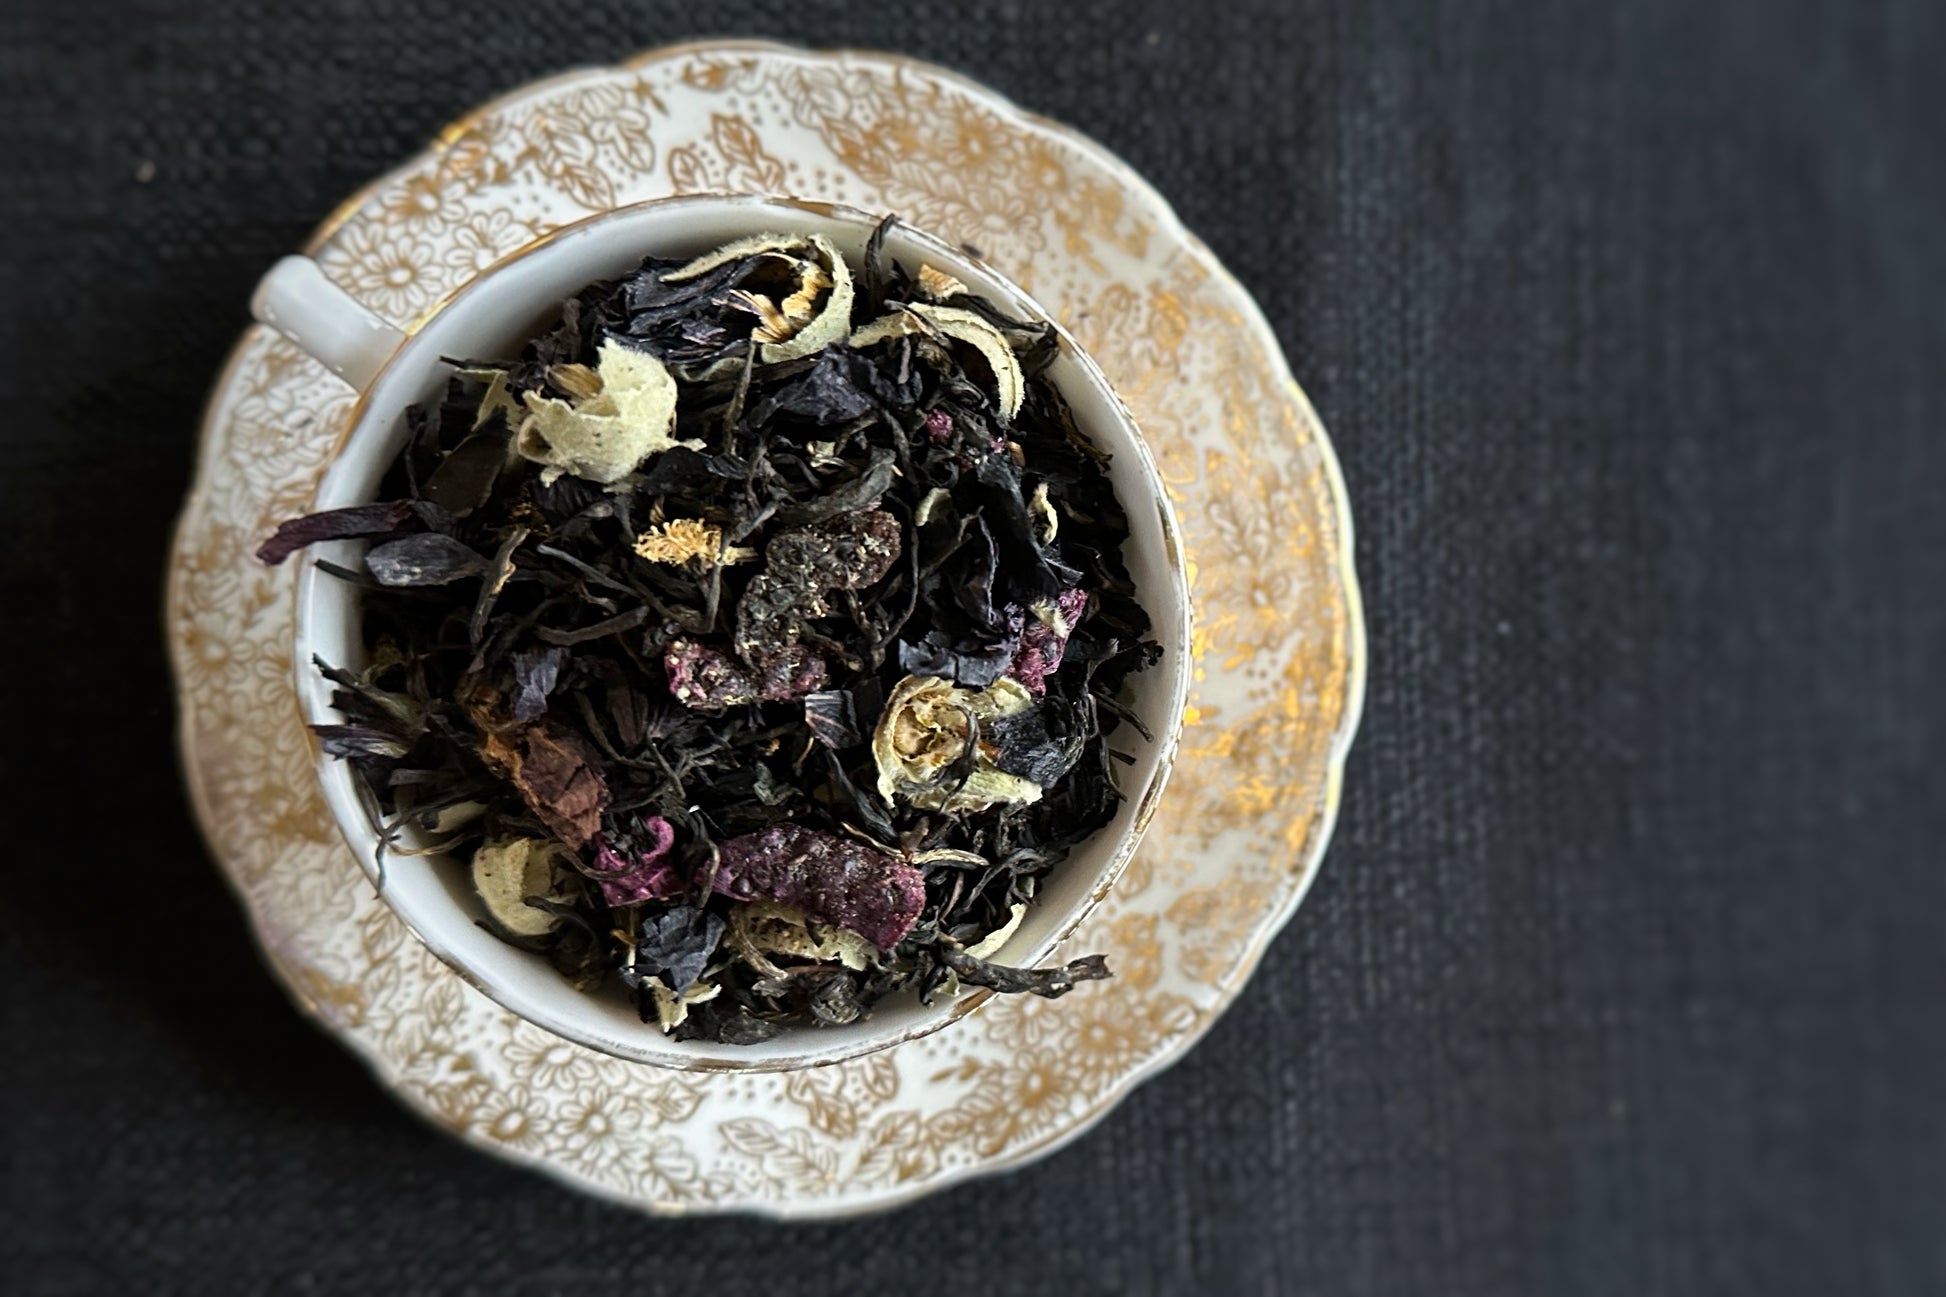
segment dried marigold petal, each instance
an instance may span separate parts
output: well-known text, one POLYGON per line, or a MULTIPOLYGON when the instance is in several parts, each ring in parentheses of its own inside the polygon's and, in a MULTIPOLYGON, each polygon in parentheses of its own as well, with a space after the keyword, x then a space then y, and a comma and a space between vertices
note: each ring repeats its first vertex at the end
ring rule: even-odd
POLYGON ((712 562, 721 548, 722 532, 720 527, 693 518, 676 518, 638 533, 633 546, 635 552, 647 561, 671 565, 712 562))

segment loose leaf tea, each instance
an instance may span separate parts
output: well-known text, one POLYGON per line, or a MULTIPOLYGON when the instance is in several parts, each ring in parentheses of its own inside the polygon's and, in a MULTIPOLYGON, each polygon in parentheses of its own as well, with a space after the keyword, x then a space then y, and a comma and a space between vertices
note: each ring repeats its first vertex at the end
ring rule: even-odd
POLYGON ((441 402, 408 412, 409 437, 376 502, 285 522, 259 551, 268 564, 321 540, 368 541, 361 571, 325 567, 361 585, 369 662, 359 671, 320 662, 346 721, 316 728, 327 753, 353 764, 396 847, 406 829, 467 864, 494 931, 548 958, 581 989, 616 981, 672 1035, 746 1045, 790 1026, 853 1023, 886 994, 910 987, 927 998, 961 984, 1054 997, 1108 971, 1098 955, 1039 971, 988 962, 1030 909, 1046 873, 1112 819, 1118 800, 1110 738, 1126 719, 1115 694, 1159 654, 1120 555, 1128 524, 1094 448, 1044 375, 1060 344, 1051 326, 1013 319, 933 267, 893 265, 880 254, 887 220, 857 268, 820 237, 760 236, 689 261, 648 258, 632 274, 588 286, 513 361, 458 361, 441 402))

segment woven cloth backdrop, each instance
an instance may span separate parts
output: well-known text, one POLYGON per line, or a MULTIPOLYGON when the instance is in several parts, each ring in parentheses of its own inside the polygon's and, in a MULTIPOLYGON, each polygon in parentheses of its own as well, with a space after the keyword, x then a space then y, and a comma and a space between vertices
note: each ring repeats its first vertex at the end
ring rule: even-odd
POLYGON ((1946 177, 1938 132, 1946 11, 1927 0, 1874 3, 1044 3, 869 6, 794 0, 243 4, 13 0, 0 17, 0 496, 8 881, 0 907, 0 1273, 9 1292, 792 1292, 1493 1294, 1917 1293, 1946 1291, 1945 797, 1940 796, 1946 571, 1946 177), (157 592, 168 527, 189 473, 197 415, 259 273, 349 193, 475 102, 544 72, 713 32, 895 49, 951 65, 1099 138, 1148 176, 1261 299, 1344 457, 1371 620, 1372 689, 1336 844, 1310 901, 1212 1037, 1078 1144, 1031 1168, 891 1215, 832 1226, 649 1221, 472 1154, 409 1117, 283 1000, 194 833, 176 776, 157 592))

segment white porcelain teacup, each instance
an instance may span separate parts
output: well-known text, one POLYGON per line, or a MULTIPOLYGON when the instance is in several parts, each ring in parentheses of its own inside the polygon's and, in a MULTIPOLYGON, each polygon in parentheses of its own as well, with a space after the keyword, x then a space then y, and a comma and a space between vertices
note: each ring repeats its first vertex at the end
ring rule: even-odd
MULTIPOLYGON (((848 208, 745 195, 679 197, 623 207, 558 230, 507 256, 401 331, 376 317, 338 288, 306 257, 287 257, 264 278, 252 310, 361 393, 315 501, 316 510, 369 502, 405 439, 404 409, 439 396, 449 372, 441 357, 511 357, 565 299, 589 283, 631 270, 645 255, 694 256, 734 239, 767 232, 823 234, 857 264, 877 218, 848 208)), ((990 959, 1016 965, 1040 964, 1100 900, 1125 867, 1155 807, 1176 752, 1189 681, 1189 604, 1184 563, 1169 500, 1137 428, 1097 367, 1066 335, 1048 375, 1071 406, 1077 426, 1112 456, 1109 475, 1131 521, 1124 557, 1164 652, 1158 664, 1131 677, 1123 703, 1154 736, 1149 741, 1125 726, 1114 741, 1137 759, 1120 771, 1126 797, 1112 822, 1050 872, 1020 927, 990 959)), ((927 1007, 911 992, 882 1001, 869 1018, 847 1026, 793 1029, 753 1046, 670 1040, 621 993, 578 992, 544 960, 499 939, 477 923, 484 913, 464 867, 446 857, 387 853, 381 896, 432 952, 503 1007, 560 1036, 625 1059, 680 1069, 783 1070, 840 1061, 931 1033, 975 1009, 989 993, 970 990, 927 1007)), ((354 667, 365 661, 358 590, 305 562, 298 580, 294 661, 300 706, 310 724, 342 722, 312 658, 354 667)), ((901 224, 886 238, 886 253, 909 267, 933 264, 1018 317, 1048 318, 1022 291, 967 253, 901 224)), ((378 832, 361 801, 348 765, 319 755, 318 774, 333 814, 360 863, 377 883, 378 832)), ((317 552, 340 563, 356 562, 359 549, 339 541, 317 552)))

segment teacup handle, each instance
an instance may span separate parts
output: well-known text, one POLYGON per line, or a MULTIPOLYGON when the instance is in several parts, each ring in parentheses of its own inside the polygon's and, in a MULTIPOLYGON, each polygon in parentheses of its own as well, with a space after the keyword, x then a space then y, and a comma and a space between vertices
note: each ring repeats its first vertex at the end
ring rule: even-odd
POLYGON ((251 299, 252 317, 283 335, 353 388, 363 390, 405 339, 403 332, 365 307, 327 277, 317 262, 309 257, 294 255, 281 258, 261 280, 251 299))

